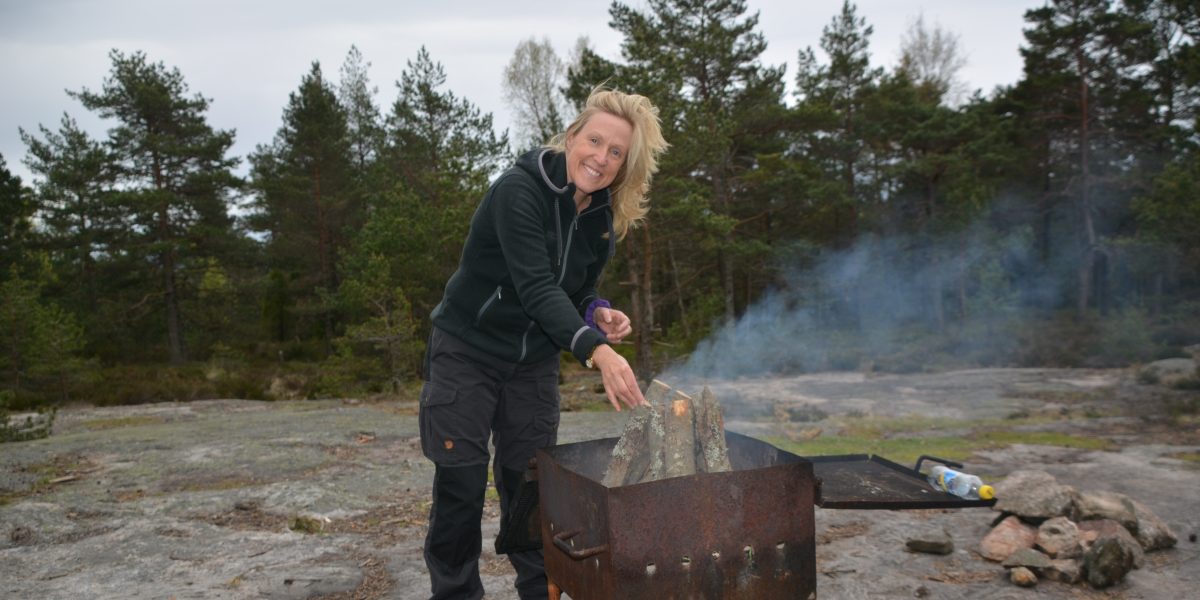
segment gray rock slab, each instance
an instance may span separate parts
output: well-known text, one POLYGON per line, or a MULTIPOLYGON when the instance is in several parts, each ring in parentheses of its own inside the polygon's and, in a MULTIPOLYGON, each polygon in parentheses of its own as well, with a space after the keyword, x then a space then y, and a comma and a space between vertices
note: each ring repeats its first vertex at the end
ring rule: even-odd
POLYGON ((1109 519, 1118 522, 1132 533, 1137 533, 1138 521, 1132 499, 1126 495, 1114 492, 1082 490, 1078 495, 1075 508, 1075 517, 1077 521, 1109 519))
POLYGON ((1002 562, 1002 566, 1007 567, 1026 567, 1036 569, 1042 569, 1050 566, 1051 562, 1050 558, 1044 554, 1032 548, 1022 548, 1012 554, 1002 562))
POLYGON ((923 532, 914 536, 909 538, 906 542, 906 547, 915 552, 943 555, 951 554, 954 550, 954 544, 952 539, 948 533, 943 529, 937 529, 927 532, 923 532))
POLYGON ((1071 486, 1061 484, 1050 474, 1042 470, 1026 469, 1010 473, 1006 478, 995 485, 997 502, 992 509, 1002 512, 1016 514, 1024 519, 1036 522, 1071 514, 1077 493, 1071 486))
POLYGON ((1056 517, 1043 523, 1038 529, 1035 546, 1051 558, 1073 558, 1082 554, 1082 550, 1078 527, 1074 522, 1064 517, 1056 517))
POLYGON ((1177 542, 1177 537, 1168 524, 1161 519, 1150 509, 1144 504, 1137 501, 1133 501, 1136 519, 1138 524, 1136 538, 1146 552, 1174 547, 1177 542))
MULTIPOLYGON (((51 438, 0 446, 0 480, 17 480, 20 469, 65 460, 80 476, 0 507, 0 597, 56 600, 148 598, 231 598, 282 597, 307 584, 321 590, 377 588, 361 596, 391 600, 426 600, 429 586, 420 552, 432 470, 419 452, 415 406, 332 401, 269 403, 231 400, 105 408, 71 408, 61 411, 51 438), (286 531, 286 518, 302 513, 331 519, 333 529, 313 536, 286 531), (126 540, 126 528, 149 541, 126 540), (363 431, 374 433, 370 442, 358 443, 363 431)), ((894 598, 1026 600, 1031 592, 1011 585, 1000 568, 978 556, 975 545, 989 529, 995 513, 985 510, 858 511, 816 509, 818 598, 894 598), (942 528, 950 532, 956 548, 949 556, 907 552, 904 541, 920 532, 942 528)), ((1071 409, 1107 411, 1126 406, 1122 390, 1152 388, 1124 382, 1133 375, 1113 370, 983 369, 926 375, 880 376, 856 372, 710 382, 724 405, 723 390, 740 390, 744 413, 774 415, 773 402, 835 414, 992 419, 1047 407, 1040 391, 1072 395, 1071 409)), ((1015 469, 1036 468, 1077 489, 1109 489, 1139 500, 1185 539, 1169 550, 1149 554, 1144 568, 1132 571, 1108 593, 1137 600, 1180 600, 1200 589, 1200 547, 1185 538, 1200 529, 1194 498, 1200 497, 1200 472, 1172 455, 1200 451, 1196 446, 1137 444, 1103 452, 1048 446, 1018 444, 979 452, 965 462, 994 482, 1015 469)), ((483 524, 484 545, 481 567, 488 600, 516 600, 511 566, 490 551, 498 520, 491 502, 483 524)), ((564 413, 559 438, 561 443, 618 436, 628 412, 564 413)), ((772 417, 736 417, 727 419, 728 429, 769 439, 785 436, 787 430, 772 417)), ((1079 598, 1080 588, 1044 580, 1035 592, 1040 599, 1065 600, 1079 598)), ((1055 431, 1084 432, 1099 420, 1072 419, 1054 423, 1055 431)), ((6 489, 28 490, 30 479, 6 489)))

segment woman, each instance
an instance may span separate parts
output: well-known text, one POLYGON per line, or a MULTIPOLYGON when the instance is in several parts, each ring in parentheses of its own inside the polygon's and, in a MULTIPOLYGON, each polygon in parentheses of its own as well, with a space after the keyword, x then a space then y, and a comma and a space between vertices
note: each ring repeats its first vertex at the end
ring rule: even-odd
MULTIPOLYGON (((421 396, 420 421, 423 452, 436 466, 425 559, 430 572, 433 599, 483 597, 478 565, 481 543, 481 522, 491 437, 496 450, 493 473, 505 515, 528 462, 537 448, 555 445, 559 415, 558 376, 560 351, 567 350, 586 367, 599 369, 610 404, 617 410, 645 403, 629 363, 609 346, 631 333, 630 318, 597 296, 595 285, 619 238, 648 212, 646 194, 660 154, 666 149, 655 107, 643 96, 595 89, 577 119, 545 147, 525 154, 493 183, 473 217, 458 269, 449 279, 441 302, 432 312, 433 329, 426 357, 426 383, 421 396)), ((521 599, 548 597, 542 555, 540 550, 508 554, 517 573, 516 586, 521 599)))

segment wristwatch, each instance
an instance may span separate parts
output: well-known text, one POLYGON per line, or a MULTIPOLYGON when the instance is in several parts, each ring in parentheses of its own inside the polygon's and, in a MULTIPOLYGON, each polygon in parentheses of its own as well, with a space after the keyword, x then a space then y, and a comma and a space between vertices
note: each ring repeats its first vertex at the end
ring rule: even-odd
POLYGON ((587 369, 592 369, 596 368, 594 362, 593 358, 596 351, 599 348, 600 344, 598 344, 592 348, 587 357, 584 364, 587 369))

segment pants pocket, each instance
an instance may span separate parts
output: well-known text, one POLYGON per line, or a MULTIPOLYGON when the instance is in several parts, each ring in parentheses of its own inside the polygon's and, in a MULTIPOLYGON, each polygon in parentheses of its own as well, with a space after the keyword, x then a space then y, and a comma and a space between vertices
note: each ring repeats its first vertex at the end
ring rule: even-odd
POLYGON ((461 452, 455 453, 455 435, 459 428, 455 426, 456 412, 452 410, 457 399, 458 389, 435 381, 428 381, 424 383, 420 397, 419 423, 422 449, 425 456, 435 463, 441 465, 456 465, 461 461, 461 452))

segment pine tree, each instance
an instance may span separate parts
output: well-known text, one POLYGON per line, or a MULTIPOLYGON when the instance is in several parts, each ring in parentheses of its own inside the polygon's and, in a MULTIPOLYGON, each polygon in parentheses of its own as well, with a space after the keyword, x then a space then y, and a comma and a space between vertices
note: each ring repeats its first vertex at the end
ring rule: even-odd
MULTIPOLYGON (((493 117, 445 88, 446 76, 442 65, 433 61, 426 49, 421 48, 415 61, 410 61, 397 84, 399 93, 388 119, 388 143, 382 166, 396 184, 379 198, 371 221, 358 236, 356 252, 379 252, 394 258, 391 271, 396 285, 404 289, 417 314, 427 314, 439 300, 446 280, 455 269, 469 225, 470 217, 487 188, 488 183, 509 158, 507 134, 497 136, 493 129, 493 117)), ((355 261, 362 266, 368 262, 361 255, 355 261)))
POLYGON ((34 204, 31 200, 19 177, 10 172, 2 155, 0 155, 0 268, 5 272, 20 262, 27 249, 31 233, 31 220, 34 210, 34 204))
POLYGON ((298 313, 322 340, 327 354, 338 332, 339 322, 331 297, 342 282, 339 270, 340 257, 349 243, 347 236, 362 223, 364 210, 354 179, 350 138, 346 114, 331 85, 324 79, 319 63, 314 62, 308 74, 303 77, 299 89, 291 94, 273 145, 259 147, 251 157, 253 183, 258 193, 255 204, 257 211, 251 221, 254 227, 269 234, 267 253, 272 268, 281 270, 291 283, 298 313))
POLYGON ((846 0, 839 14, 824 29, 820 43, 829 63, 821 65, 810 47, 800 52, 796 82, 799 101, 797 108, 801 132, 792 151, 800 154, 816 157, 828 177, 841 185, 827 197, 832 225, 837 246, 847 246, 857 237, 864 211, 879 205, 878 173, 870 173, 869 141, 873 125, 866 115, 866 102, 873 94, 883 71, 870 66, 869 41, 874 29, 857 15, 855 6, 846 0))
POLYGON ((612 26, 623 34, 622 54, 627 63, 620 73, 622 84, 651 98, 660 109, 667 140, 674 146, 665 156, 652 193, 655 201, 650 223, 639 232, 627 264, 633 294, 639 372, 649 373, 650 347, 657 321, 653 277, 656 271, 654 247, 667 248, 667 262, 675 261, 674 246, 694 247, 715 262, 716 269, 706 268, 703 263, 691 265, 698 271, 716 272, 720 314, 731 323, 742 301, 737 294, 742 263, 761 260, 761 244, 753 233, 739 229, 740 223, 762 212, 743 193, 747 185, 745 178, 756 167, 758 153, 782 150, 778 128, 782 114, 783 67, 766 67, 760 62, 767 43, 758 29, 758 14, 747 14, 746 2, 735 0, 652 0, 643 12, 618 2, 611 6, 612 26), (652 231, 660 228, 665 234, 654 241, 652 231), (672 241, 670 233, 685 233, 672 241))
MULTIPOLYGON (((40 126, 41 140, 22 129, 21 136, 28 149, 27 165, 39 178, 36 183, 38 214, 44 226, 43 245, 50 253, 61 278, 72 283, 61 292, 69 301, 69 306, 83 314, 94 311, 99 304, 102 284, 105 278, 105 257, 114 254, 113 243, 123 227, 117 220, 118 207, 114 205, 115 156, 100 142, 93 140, 79 128, 74 119, 64 114, 58 133, 40 126)), ((101 332, 92 331, 93 338, 101 332)))
POLYGON ((205 259, 219 252, 216 246, 232 235, 232 221, 227 212, 230 192, 239 184, 231 171, 238 161, 226 155, 234 140, 233 132, 212 129, 205 116, 210 100, 198 95, 188 97, 188 87, 178 69, 168 69, 161 63, 150 63, 142 52, 126 55, 117 50, 111 51, 112 68, 99 93, 85 89, 68 93, 102 117, 117 121, 109 132, 108 147, 114 158, 112 175, 120 192, 115 201, 117 216, 127 227, 127 237, 118 248, 131 264, 151 264, 155 273, 145 273, 146 299, 157 298, 163 308, 168 354, 172 363, 186 359, 185 338, 186 321, 179 308, 205 259))
POLYGON ((352 46, 340 70, 340 81, 337 91, 338 100, 346 116, 349 143, 355 170, 362 178, 368 174, 381 152, 384 141, 384 131, 380 111, 374 100, 379 88, 371 85, 368 72, 371 63, 365 61, 357 46, 352 46))
POLYGON ((1027 45, 1021 49, 1025 62, 1025 78, 1014 93, 1030 110, 1026 123, 1034 138, 1043 138, 1034 144, 1045 149, 1046 200, 1066 199, 1074 205, 1076 244, 1076 313, 1084 317, 1091 305, 1107 306, 1104 288, 1095 285, 1097 257, 1101 252, 1106 223, 1096 224, 1099 212, 1126 213, 1129 197, 1111 187, 1097 185, 1103 180, 1112 180, 1119 175, 1130 139, 1121 135, 1123 123, 1140 116, 1122 102, 1138 84, 1130 79, 1138 73, 1141 63, 1136 45, 1131 42, 1144 32, 1112 9, 1111 0, 1057 0, 1042 8, 1028 11, 1025 18, 1031 26, 1025 30, 1027 45))
POLYGON ((53 276, 48 263, 42 260, 28 275, 13 267, 0 282, 0 393, 27 404, 39 403, 46 400, 67 400, 71 384, 86 375, 87 363, 80 358, 84 343, 83 334, 73 315, 42 296, 43 287, 53 276))
MULTIPOLYGON (((398 174, 402 184, 436 204, 463 200, 440 196, 442 184, 467 189, 480 189, 507 158, 507 133, 497 136, 493 130, 493 118, 466 100, 458 98, 452 91, 444 90, 446 75, 442 65, 434 61, 423 46, 414 61, 409 61, 397 84, 399 93, 387 121, 388 133, 387 168, 398 174)), ((468 201, 473 205, 477 198, 468 201)))

